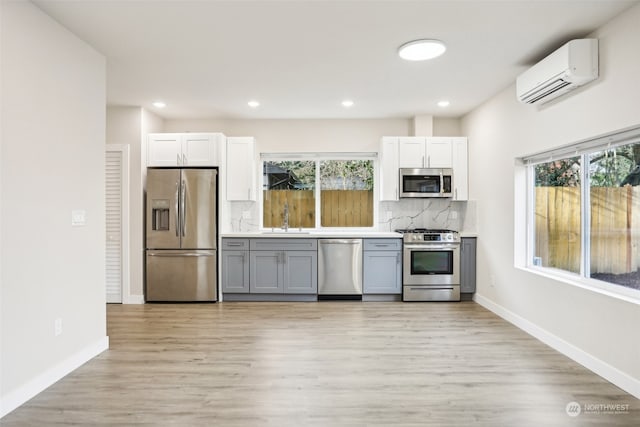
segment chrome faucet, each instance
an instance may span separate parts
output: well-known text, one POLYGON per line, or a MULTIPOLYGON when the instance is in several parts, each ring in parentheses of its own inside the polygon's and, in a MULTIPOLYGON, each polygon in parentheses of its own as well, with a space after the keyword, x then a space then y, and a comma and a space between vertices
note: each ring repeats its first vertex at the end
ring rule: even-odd
POLYGON ((285 232, 287 232, 289 227, 289 211, 288 202, 285 202, 284 207, 283 219, 283 223, 282 228, 283 228, 285 232))

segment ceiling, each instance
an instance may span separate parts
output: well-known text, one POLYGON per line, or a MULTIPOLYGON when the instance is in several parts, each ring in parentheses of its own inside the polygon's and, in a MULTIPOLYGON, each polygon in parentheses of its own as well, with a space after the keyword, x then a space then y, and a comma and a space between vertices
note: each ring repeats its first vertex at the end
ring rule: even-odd
POLYGON ((406 118, 424 114, 442 117, 460 117, 512 83, 519 73, 570 39, 584 37, 638 1, 600 0, 401 1, 352 0, 348 1, 263 1, 75 0, 34 0, 37 6, 107 57, 107 100, 109 105, 142 106, 165 118, 406 118), (427 62, 408 62, 398 58, 397 49, 402 43, 420 38, 433 38, 443 40, 449 48, 443 56, 427 62), (158 110, 150 104, 162 99, 168 106, 158 110), (440 108, 435 104, 444 98, 450 101, 450 107, 440 108), (248 108, 247 102, 254 99, 262 104, 256 109, 248 108), (345 99, 353 99, 354 105, 347 109, 340 104, 345 99))

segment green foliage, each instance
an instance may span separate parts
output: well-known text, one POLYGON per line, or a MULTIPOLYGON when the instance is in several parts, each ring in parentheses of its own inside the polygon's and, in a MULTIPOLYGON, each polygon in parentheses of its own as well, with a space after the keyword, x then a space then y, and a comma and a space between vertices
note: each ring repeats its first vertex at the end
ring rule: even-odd
POLYGON ((315 184, 315 161, 280 161, 276 163, 283 169, 293 172, 299 181, 306 188, 312 189, 315 184))
MULTIPOLYGON (((320 162, 320 177, 322 185, 320 189, 329 190, 337 189, 342 190, 373 190, 373 161, 369 160, 327 160, 320 162)), ((316 177, 316 162, 311 160, 297 161, 277 161, 268 163, 294 175, 292 179, 296 184, 294 188, 289 187, 289 189, 314 189, 316 177)))
POLYGON ((535 186, 558 187, 574 187, 579 185, 580 181, 580 156, 567 159, 559 160, 537 165, 535 167, 535 186))
POLYGON ((640 160, 640 158, 635 158, 633 145, 627 145, 611 150, 607 150, 591 154, 589 157, 590 163, 590 181, 592 187, 615 187, 619 185, 640 160))
MULTIPOLYGON (((591 187, 618 187, 635 167, 640 164, 640 144, 629 144, 611 149, 592 153, 588 155, 589 166, 589 179, 591 187)), ((561 187, 571 187, 580 185, 580 156, 535 165, 535 186, 561 187)))
POLYGON ((373 190, 373 162, 369 160, 331 160, 320 162, 320 176, 322 185, 322 189, 327 190, 373 190))

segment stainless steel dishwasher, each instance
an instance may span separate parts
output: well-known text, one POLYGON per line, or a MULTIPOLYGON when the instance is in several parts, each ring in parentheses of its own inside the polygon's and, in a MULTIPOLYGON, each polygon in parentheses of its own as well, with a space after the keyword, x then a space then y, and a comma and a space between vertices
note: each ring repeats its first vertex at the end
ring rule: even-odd
POLYGON ((318 291, 319 299, 362 299, 362 239, 318 239, 318 291))

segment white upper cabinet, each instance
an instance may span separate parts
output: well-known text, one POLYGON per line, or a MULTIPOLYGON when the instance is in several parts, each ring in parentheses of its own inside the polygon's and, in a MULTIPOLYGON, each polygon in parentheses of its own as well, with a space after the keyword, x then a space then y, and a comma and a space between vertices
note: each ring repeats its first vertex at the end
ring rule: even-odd
POLYGON ((453 200, 464 201, 468 200, 469 195, 468 192, 468 141, 466 137, 453 137, 452 140, 453 182, 453 200))
POLYGON ((379 162, 380 178, 380 201, 395 201, 399 199, 399 194, 398 190, 399 184, 399 144, 398 137, 383 137, 381 141, 379 162))
POLYGON ((424 137, 398 137, 399 145, 399 168, 421 168, 425 167, 426 153, 426 142, 424 137))
POLYGON ((220 134, 189 134, 184 136, 182 142, 183 166, 219 166, 218 155, 220 143, 222 139, 220 134))
POLYGON ((149 134, 147 149, 147 166, 164 167, 187 166, 219 166, 219 158, 218 154, 221 142, 224 140, 224 135, 216 133, 211 134, 171 133, 163 134, 149 134))
POLYGON ((452 138, 448 137, 399 137, 399 168, 452 168, 452 138))
POLYGON ((226 198, 230 201, 252 201, 256 200, 255 157, 255 139, 252 137, 228 137, 226 143, 226 198))
POLYGON ((450 168, 453 166, 452 159, 452 142, 453 138, 441 137, 426 137, 426 150, 427 160, 425 163, 425 167, 436 168, 450 168))

